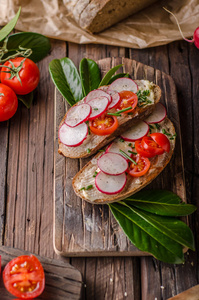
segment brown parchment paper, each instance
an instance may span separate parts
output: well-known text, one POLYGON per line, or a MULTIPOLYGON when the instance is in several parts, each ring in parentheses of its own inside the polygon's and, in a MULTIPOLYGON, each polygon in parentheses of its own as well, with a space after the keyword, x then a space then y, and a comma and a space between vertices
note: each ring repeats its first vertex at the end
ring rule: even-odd
POLYGON ((199 25, 199 0, 165 0, 159 1, 149 7, 117 24, 99 34, 92 34, 88 33, 79 27, 68 12, 62 0, 0 0, 0 26, 4 25, 12 19, 21 5, 22 9, 20 17, 15 28, 21 31, 31 31, 40 33, 50 37, 63 40, 81 44, 91 43, 104 44, 134 48, 144 48, 166 44, 175 40, 182 39, 175 21, 172 16, 162 9, 163 6, 175 13, 178 19, 183 32, 186 37, 191 37, 194 31, 199 25))

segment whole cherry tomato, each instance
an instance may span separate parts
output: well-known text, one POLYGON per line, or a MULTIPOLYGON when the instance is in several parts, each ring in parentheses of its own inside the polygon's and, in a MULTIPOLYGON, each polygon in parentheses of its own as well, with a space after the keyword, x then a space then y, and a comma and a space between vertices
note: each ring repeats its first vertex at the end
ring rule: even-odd
POLYGON ((13 90, 16 94, 23 95, 27 94, 34 90, 37 86, 39 82, 40 75, 39 70, 36 64, 31 60, 27 58, 19 57, 10 60, 5 62, 3 68, 2 66, 1 75, 1 82, 6 85, 13 89, 13 90))
POLYGON ((19 298, 24 299, 31 299, 39 296, 43 292, 45 284, 45 277, 43 268, 39 260, 35 256, 31 255, 25 255, 12 259, 5 267, 3 273, 3 278, 4 284, 7 290, 13 295, 19 298))
POLYGON ((0 121, 5 121, 11 118, 16 112, 18 105, 18 100, 16 95, 13 90, 9 87, 1 83, 0 84, 0 121))

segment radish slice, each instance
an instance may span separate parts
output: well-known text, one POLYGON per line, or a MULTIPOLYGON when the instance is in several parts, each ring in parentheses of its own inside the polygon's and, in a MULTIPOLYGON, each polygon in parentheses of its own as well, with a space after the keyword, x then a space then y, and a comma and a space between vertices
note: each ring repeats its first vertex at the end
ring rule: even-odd
POLYGON ((129 155, 130 152, 128 151, 132 151, 132 150, 131 146, 128 146, 128 144, 124 142, 122 142, 118 139, 116 139, 113 143, 112 142, 106 150, 106 154, 107 152, 116 153, 117 153, 121 155, 123 154, 119 151, 121 150, 125 152, 125 153, 129 155))
POLYGON ((111 95, 100 89, 97 89, 92 91, 85 97, 84 102, 85 103, 89 103, 87 102, 95 98, 103 96, 108 98, 110 104, 112 100, 112 99, 111 95))
POLYGON ((104 173, 110 175, 119 175, 125 172, 128 168, 128 164, 126 159, 122 156, 118 154, 109 152, 104 154, 98 159, 97 163, 100 170, 104 173))
POLYGON ((150 117, 146 117, 148 118, 144 120, 149 124, 153 124, 158 123, 164 120, 167 114, 166 108, 165 108, 163 104, 159 103, 157 103, 154 110, 151 115, 148 116, 150 117))
POLYGON ((95 98, 89 101, 88 101, 87 105, 88 104, 91 106, 92 110, 90 117, 89 115, 89 120, 92 120, 102 115, 106 110, 109 104, 109 101, 107 97, 101 96, 96 98, 95 98))
POLYGON ((74 127, 82 123, 87 120, 91 113, 92 109, 90 105, 86 104, 83 103, 83 104, 72 106, 74 107, 71 107, 66 115, 65 121, 64 121, 66 125, 71 126, 69 127, 74 127))
POLYGON ((60 127, 58 135, 59 135, 60 142, 66 145, 66 146, 73 147, 78 146, 83 143, 83 142, 86 138, 88 133, 88 128, 85 122, 75 127, 70 127, 63 123, 64 124, 60 127))
POLYGON ((117 106, 120 101, 121 98, 119 93, 117 93, 114 91, 110 90, 108 93, 110 94, 112 98, 112 102, 109 104, 108 109, 111 109, 117 106))
POLYGON ((132 142, 137 140, 140 139, 148 134, 149 130, 149 126, 146 122, 142 121, 141 121, 135 125, 129 130, 122 134, 121 138, 127 141, 132 141, 132 142))
POLYGON ((116 176, 108 175, 102 172, 99 172, 96 177, 95 179, 95 183, 96 187, 100 192, 111 195, 112 194, 116 194, 120 192, 125 187, 126 181, 126 175, 125 173, 116 176))
POLYGON ((120 78, 116 80, 112 83, 110 85, 107 91, 108 94, 109 90, 112 90, 118 92, 125 91, 123 90, 132 91, 133 93, 137 93, 138 89, 138 85, 133 80, 129 78, 120 78))

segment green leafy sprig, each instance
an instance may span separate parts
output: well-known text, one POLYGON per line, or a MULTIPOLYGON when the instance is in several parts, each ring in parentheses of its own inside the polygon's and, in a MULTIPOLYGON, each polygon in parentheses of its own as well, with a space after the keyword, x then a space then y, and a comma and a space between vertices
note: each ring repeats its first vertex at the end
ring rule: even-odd
POLYGON ((176 217, 185 216, 193 213, 197 208, 193 205, 183 203, 177 195, 171 192, 163 190, 152 190, 150 191, 141 191, 126 199, 117 203, 109 204, 109 207, 117 221, 122 228, 124 232, 133 244, 142 251, 152 254, 155 257, 163 262, 175 264, 183 263, 184 259, 183 248, 187 247, 193 250, 195 250, 193 234, 189 227, 183 222, 176 217))

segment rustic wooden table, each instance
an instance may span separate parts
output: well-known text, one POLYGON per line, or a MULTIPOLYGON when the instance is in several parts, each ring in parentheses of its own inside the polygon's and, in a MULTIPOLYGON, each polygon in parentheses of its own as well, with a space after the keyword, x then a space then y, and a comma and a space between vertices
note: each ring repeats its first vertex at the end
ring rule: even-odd
POLYGON ((185 255, 187 261, 182 265, 169 265, 158 261, 151 257, 131 257, 67 258, 58 257, 55 253, 53 247, 53 126, 54 104, 54 85, 51 80, 48 70, 48 63, 55 58, 70 57, 77 65, 84 56, 97 60, 102 58, 115 56, 131 58, 160 70, 172 76, 177 87, 181 127, 187 198, 188 202, 197 205, 199 192, 199 137, 198 133, 199 115, 198 101, 199 95, 199 53, 195 46, 182 41, 159 47, 141 50, 131 49, 101 45, 80 45, 52 40, 52 49, 50 54, 38 64, 41 72, 41 79, 33 105, 28 111, 21 103, 16 114, 9 122, 0 123, 0 227, 1 241, 3 245, 30 251, 36 254, 69 262, 83 274, 83 290, 82 299, 113 300, 125 299, 132 300, 164 300, 181 292, 198 283, 198 235, 199 223, 198 210, 190 219, 190 226, 194 232, 196 244, 196 252, 190 251, 185 255))

